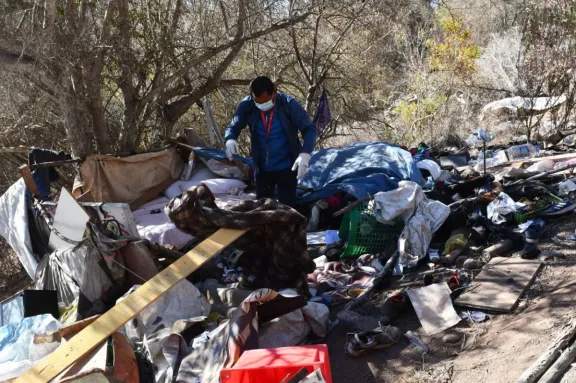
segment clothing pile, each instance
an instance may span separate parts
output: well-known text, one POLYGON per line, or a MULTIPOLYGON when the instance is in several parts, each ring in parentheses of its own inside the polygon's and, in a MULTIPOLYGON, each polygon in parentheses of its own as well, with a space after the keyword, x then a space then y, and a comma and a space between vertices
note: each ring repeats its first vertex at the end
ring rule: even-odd
POLYGON ((234 246, 244 251, 243 260, 257 279, 256 286, 273 288, 279 290, 285 288, 295 288, 304 294, 309 296, 306 275, 314 270, 316 264, 308 257, 306 239, 306 219, 296 211, 271 199, 241 202, 228 210, 223 210, 217 207, 214 196, 206 186, 200 185, 189 190, 171 201, 166 208, 167 215, 181 231, 188 233, 199 239, 205 239, 221 228, 244 230, 250 231, 236 241, 234 246))

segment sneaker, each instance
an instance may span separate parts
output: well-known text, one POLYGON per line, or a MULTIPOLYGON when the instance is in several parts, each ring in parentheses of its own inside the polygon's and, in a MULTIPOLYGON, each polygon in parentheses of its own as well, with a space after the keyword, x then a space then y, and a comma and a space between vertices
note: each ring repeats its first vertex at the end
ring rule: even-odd
POLYGON ((400 293, 389 297, 379 308, 380 314, 383 316, 381 320, 381 324, 387 325, 391 324, 399 315, 405 309, 411 304, 406 294, 400 293))
POLYGON ((381 326, 378 329, 356 333, 350 341, 346 343, 345 350, 346 354, 352 357, 357 357, 371 350, 382 349, 390 347, 397 343, 400 339, 402 334, 398 328, 391 326, 381 326))
POLYGON ((565 214, 571 212, 576 209, 576 205, 571 202, 572 201, 566 200, 562 200, 564 201, 554 203, 547 209, 541 212, 540 215, 545 216, 555 216, 565 214))
POLYGON ((404 335, 409 341, 412 347, 412 349, 419 353, 423 355, 427 353, 428 353, 429 350, 427 346, 421 339, 419 334, 415 332, 411 331, 407 331, 404 335))

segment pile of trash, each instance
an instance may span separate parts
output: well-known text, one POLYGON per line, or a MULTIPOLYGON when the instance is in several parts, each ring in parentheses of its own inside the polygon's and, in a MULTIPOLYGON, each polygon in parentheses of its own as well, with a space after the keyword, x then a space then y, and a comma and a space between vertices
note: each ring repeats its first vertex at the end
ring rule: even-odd
POLYGON ((334 328, 343 327, 351 336, 342 344, 351 358, 403 342, 423 355, 429 351, 418 332, 401 330, 397 318, 412 313, 418 318, 426 335, 441 334, 464 320, 482 323, 495 313, 511 313, 549 255, 541 254, 538 243, 549 219, 573 213, 576 184, 572 178, 576 155, 546 152, 531 143, 490 147, 491 133, 480 130, 469 139, 471 149, 435 151, 423 144, 411 149, 377 141, 314 152, 307 175, 301 182, 298 209, 292 209, 272 200, 255 200, 252 161, 245 159, 231 163, 220 150, 179 145, 157 152, 124 157, 91 156, 79 167, 79 177, 70 193, 64 187, 57 197, 49 185, 57 180, 54 161, 72 161, 60 153, 42 152, 42 160, 30 160, 29 171, 0 198, 0 220, 12 224, 0 226, 0 234, 11 244, 35 285, 0 304, 0 380, 41 378, 79 382, 86 375, 118 382, 242 382, 249 375, 258 381, 332 382, 328 348, 323 344, 334 328))

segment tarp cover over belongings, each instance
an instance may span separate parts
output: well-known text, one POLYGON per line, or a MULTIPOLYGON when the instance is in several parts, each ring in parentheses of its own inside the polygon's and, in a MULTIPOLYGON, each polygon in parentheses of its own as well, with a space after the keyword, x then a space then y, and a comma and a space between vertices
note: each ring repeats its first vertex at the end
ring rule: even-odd
MULTIPOLYGON (((270 289, 259 289, 246 298, 228 321, 209 333, 195 339, 191 353, 183 359, 178 372, 176 382, 180 383, 200 381, 204 383, 218 383, 221 369, 232 367, 244 351, 263 347, 260 343, 259 331, 263 330, 259 326, 257 307, 260 304, 271 301, 282 294, 270 289)), ((270 326, 269 331, 286 332, 281 335, 288 335, 290 324, 300 327, 308 327, 304 322, 293 323, 294 315, 303 318, 317 336, 324 336, 326 332, 326 326, 328 318, 328 310, 324 305, 309 303, 308 305, 294 313, 287 314, 279 318, 279 322, 265 324, 264 328, 270 326)), ((271 344, 275 341, 282 343, 281 339, 268 339, 265 344, 271 344)))
POLYGON ((399 240, 399 247, 400 255, 398 259, 398 264, 401 270, 406 267, 415 267, 418 261, 426 256, 433 233, 438 230, 450 214, 450 208, 441 202, 427 199, 420 185, 409 181, 403 181, 398 184, 398 189, 387 192, 379 193, 374 196, 376 219, 383 223, 390 223, 397 218, 403 218, 405 225, 399 240))
POLYGON ((60 344, 59 342, 41 343, 35 343, 34 340, 35 335, 48 335, 55 332, 62 327, 61 323, 49 314, 35 316, 26 318, 19 322, 0 327, 0 381, 4 381, 16 378, 29 370, 35 363, 55 350, 60 344))
MULTIPOLYGON (((244 173, 243 169, 239 169, 236 165, 231 165, 229 160, 227 158, 225 151, 212 148, 194 148, 193 152, 211 171, 220 176, 228 178, 233 178, 237 179, 248 180, 248 174, 244 173)), ((254 168, 254 164, 251 159, 247 159, 235 154, 234 158, 251 168, 254 168)))
POLYGON ((38 263, 33 253, 32 244, 28 227, 28 217, 26 203, 26 186, 23 179, 20 179, 10 187, 0 198, 0 236, 4 237, 15 251, 21 263, 28 274, 32 278, 34 277, 38 263))
POLYGON ((344 192, 359 199, 384 191, 389 191, 397 188, 399 182, 403 180, 409 180, 421 185, 425 184, 423 178, 410 153, 396 146, 382 142, 360 143, 341 148, 324 149, 314 153, 311 158, 309 169, 301 183, 301 187, 312 190, 303 195, 299 201, 301 203, 307 203, 326 198, 339 192, 344 192))
POLYGON ((221 228, 251 230, 235 242, 235 247, 244 251, 241 259, 243 267, 248 268, 258 280, 259 286, 277 289, 294 288, 304 295, 308 295, 307 274, 314 271, 316 265, 309 257, 307 251, 306 219, 296 211, 272 199, 250 200, 243 201, 227 210, 219 209, 215 202, 215 197, 204 184, 190 189, 171 201, 165 211, 177 228, 199 239, 205 239, 221 228))
POLYGON ((175 148, 162 151, 142 154, 121 158, 103 155, 89 156, 80 168, 80 182, 75 183, 72 194, 79 202, 117 202, 128 203, 133 209, 155 198, 174 181, 178 180, 184 168, 184 164, 175 148))
MULTIPOLYGON (((150 360, 155 366, 155 382, 172 382, 172 375, 176 372, 182 358, 189 353, 188 348, 181 333, 196 323, 201 324, 210 313, 210 305, 193 284, 186 280, 182 280, 173 287, 164 295, 147 307, 134 318, 125 324, 123 331, 128 339, 139 349, 144 348, 150 360)), ((121 298, 117 301, 117 305, 137 289, 141 285, 135 285, 121 298)))
POLYGON ((74 300, 79 299, 78 308, 78 314, 84 318, 107 311, 105 305, 110 302, 103 302, 103 295, 108 299, 115 299, 114 294, 122 293, 125 271, 121 255, 118 250, 127 244, 127 240, 107 238, 94 224, 89 223, 88 228, 89 236, 79 245, 72 249, 61 251, 57 251, 43 258, 38 268, 35 283, 35 289, 56 290, 58 294, 58 301, 69 306, 74 300))

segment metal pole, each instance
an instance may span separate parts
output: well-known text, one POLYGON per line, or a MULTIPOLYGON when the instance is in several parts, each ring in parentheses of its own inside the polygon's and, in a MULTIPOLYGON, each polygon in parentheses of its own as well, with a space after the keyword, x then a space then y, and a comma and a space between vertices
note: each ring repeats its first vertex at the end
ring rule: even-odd
POLYGON ((486 142, 487 141, 483 140, 483 154, 484 172, 484 176, 485 176, 487 171, 486 166, 486 142))

